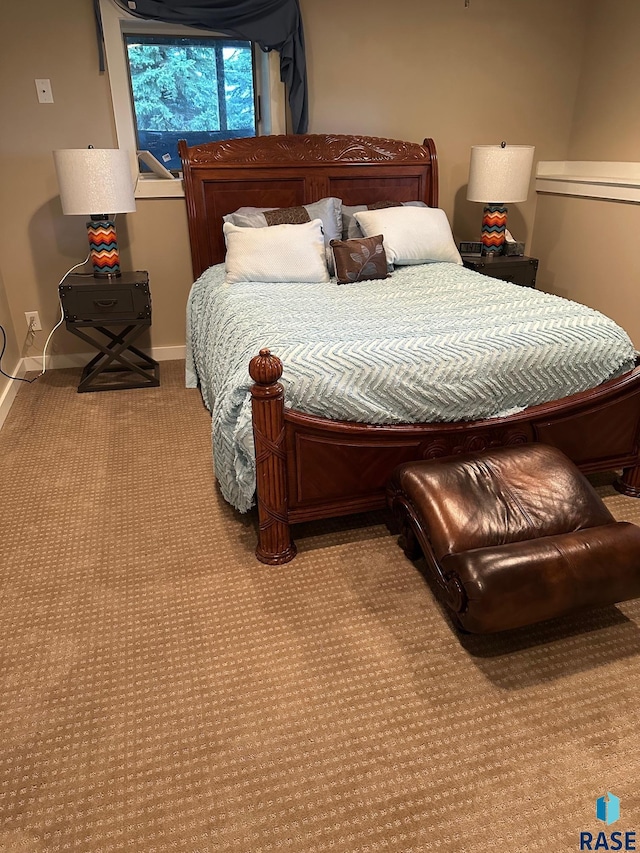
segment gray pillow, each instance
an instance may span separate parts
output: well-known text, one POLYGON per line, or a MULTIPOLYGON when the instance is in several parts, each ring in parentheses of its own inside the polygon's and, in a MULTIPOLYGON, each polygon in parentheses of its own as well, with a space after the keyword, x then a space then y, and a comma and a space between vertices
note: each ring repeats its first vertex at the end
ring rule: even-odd
POLYGON ((236 211, 223 217, 223 222, 229 222, 240 227, 251 227, 255 228, 266 227, 270 224, 298 224, 303 221, 318 219, 322 220, 325 243, 327 247, 332 239, 340 239, 342 232, 342 204, 341 199, 330 197, 315 202, 291 208, 269 208, 241 207, 236 211), (264 214, 271 211, 278 212, 277 222, 273 221, 270 223, 264 214), (309 219, 301 219, 300 212, 304 209, 309 219))

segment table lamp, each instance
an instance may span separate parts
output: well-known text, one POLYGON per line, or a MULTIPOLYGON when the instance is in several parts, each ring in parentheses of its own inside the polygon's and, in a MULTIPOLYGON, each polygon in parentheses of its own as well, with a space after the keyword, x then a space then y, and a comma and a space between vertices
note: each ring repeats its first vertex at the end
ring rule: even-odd
POLYGON ((501 254, 504 246, 507 215, 506 203, 519 202, 527 200, 535 146, 519 145, 508 145, 503 141, 500 145, 484 145, 472 146, 467 196, 467 200, 485 203, 482 225, 482 254, 501 254))
POLYGON ((121 275, 119 255, 115 225, 115 214, 136 211, 134 188, 130 160, 127 152, 119 149, 97 149, 91 147, 84 149, 66 149, 53 152, 63 211, 67 215, 90 215, 87 226, 91 260, 94 276, 107 278, 121 275))

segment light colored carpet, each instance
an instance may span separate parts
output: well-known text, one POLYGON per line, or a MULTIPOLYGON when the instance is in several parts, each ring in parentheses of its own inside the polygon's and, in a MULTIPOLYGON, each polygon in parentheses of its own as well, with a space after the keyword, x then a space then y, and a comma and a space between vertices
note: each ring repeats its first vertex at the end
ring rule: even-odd
MULTIPOLYGON (((378 514, 298 529, 299 558, 284 567, 268 568, 254 560, 255 518, 239 516, 219 498, 210 469, 209 418, 196 391, 183 389, 182 362, 162 363, 160 388, 77 395, 78 371, 55 371, 21 390, 0 435, 1 588, 0 593, 0 848, 3 853, 141 851, 145 853, 379 851, 577 851, 580 831, 608 829, 595 819, 595 799, 609 790, 621 798, 622 816, 612 829, 640 829, 639 755, 640 605, 634 602, 504 635, 462 639, 451 629, 416 567, 406 560, 378 514)), ((640 521, 640 503, 617 495, 602 476, 600 489, 617 518, 640 521)))

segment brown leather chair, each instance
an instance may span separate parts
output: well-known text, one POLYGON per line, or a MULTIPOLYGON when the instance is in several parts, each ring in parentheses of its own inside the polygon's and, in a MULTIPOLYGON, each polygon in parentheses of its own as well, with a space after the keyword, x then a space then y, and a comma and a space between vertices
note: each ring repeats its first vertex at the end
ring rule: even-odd
POLYGON ((560 450, 541 444, 527 444, 434 461, 409 462, 395 469, 387 490, 388 503, 401 524, 400 544, 412 560, 422 551, 441 598, 459 627, 474 633, 493 632, 523 626, 582 609, 611 604, 640 596, 640 527, 615 520, 588 481, 560 450))

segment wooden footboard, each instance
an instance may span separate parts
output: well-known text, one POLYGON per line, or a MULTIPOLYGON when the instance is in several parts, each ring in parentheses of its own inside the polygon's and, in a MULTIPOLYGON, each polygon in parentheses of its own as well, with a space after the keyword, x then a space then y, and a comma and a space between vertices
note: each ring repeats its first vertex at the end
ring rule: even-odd
POLYGON ((260 527, 257 558, 268 565, 289 562, 297 554, 289 526, 294 523, 381 508, 385 505, 385 486, 394 467, 403 462, 476 452, 493 447, 538 441, 560 448, 585 474, 603 470, 624 469, 616 488, 625 494, 640 498, 640 368, 585 392, 530 408, 505 418, 469 422, 380 426, 329 420, 284 408, 284 393, 279 381, 283 363, 267 349, 251 361, 253 421, 256 450, 257 496, 260 527))

